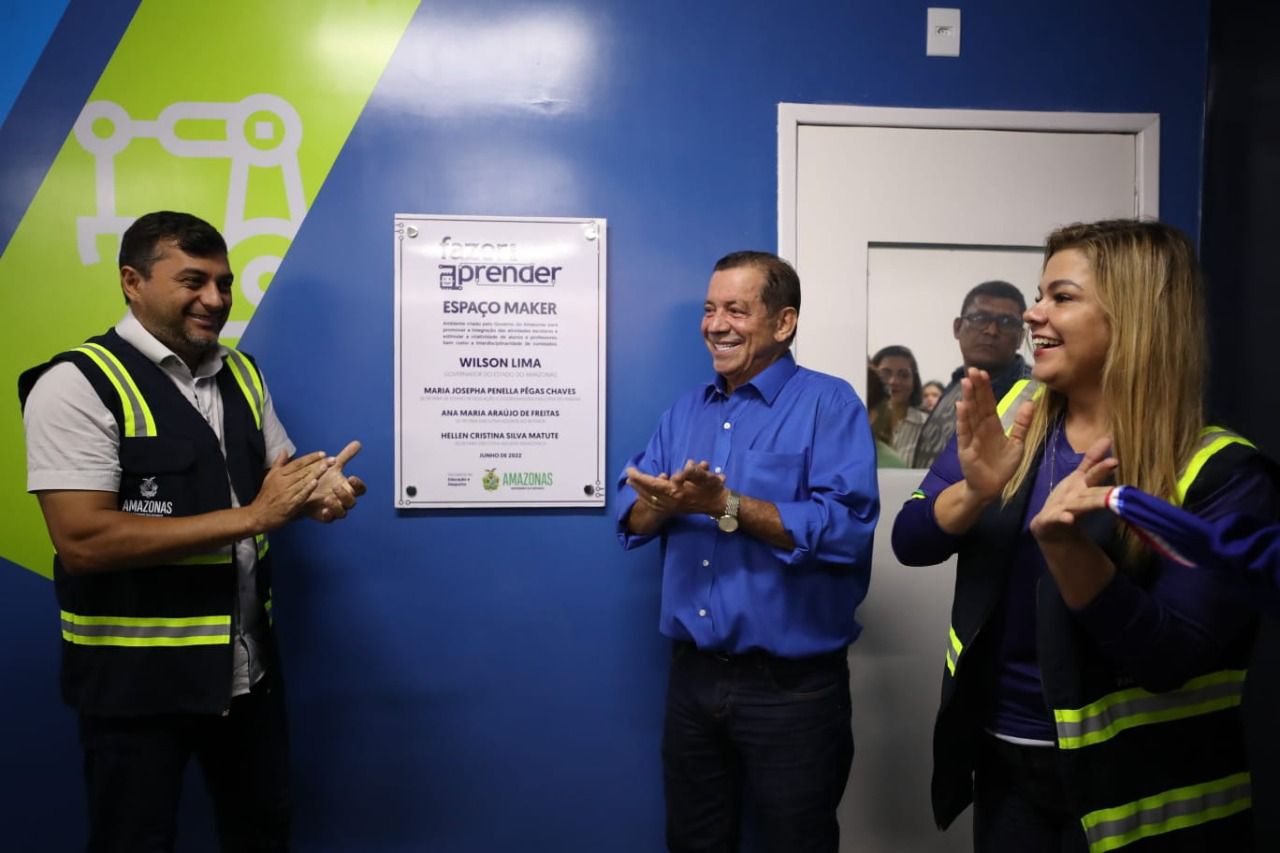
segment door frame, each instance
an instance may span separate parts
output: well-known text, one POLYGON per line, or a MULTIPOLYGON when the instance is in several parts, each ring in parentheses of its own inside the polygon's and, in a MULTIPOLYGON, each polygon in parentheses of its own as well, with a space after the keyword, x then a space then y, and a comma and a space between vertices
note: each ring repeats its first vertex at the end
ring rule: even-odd
POLYGON ((1140 217, 1154 215, 1159 208, 1159 113, 1103 113, 878 107, 848 105, 828 105, 781 102, 778 106, 778 255, 794 262, 797 240, 798 140, 800 127, 804 125, 866 127, 1134 134, 1135 138, 1136 209, 1140 217))

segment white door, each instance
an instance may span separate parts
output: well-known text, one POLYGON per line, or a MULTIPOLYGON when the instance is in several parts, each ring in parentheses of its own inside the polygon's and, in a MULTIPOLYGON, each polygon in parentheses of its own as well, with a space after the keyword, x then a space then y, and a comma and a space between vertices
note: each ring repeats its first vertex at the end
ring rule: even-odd
MULTIPOLYGON (((982 280, 1004 278, 1034 297, 1044 237, 1056 226, 1076 221, 1157 215, 1158 117, 1150 115, 909 110, 782 104, 779 113, 779 253, 795 262, 804 286, 796 356, 802 365, 843 377, 864 394, 868 352, 892 342, 915 350, 925 378, 945 379, 961 359, 950 326, 968 289, 982 280)), ((850 654, 856 753, 841 811, 842 851, 960 851, 972 849, 968 811, 945 835, 934 828, 929 801, 932 724, 937 707, 954 578, 954 562, 924 569, 903 567, 891 556, 890 533, 897 511, 924 472, 883 470, 880 476, 882 511, 875 544, 870 594, 858 613, 865 630, 850 654)))

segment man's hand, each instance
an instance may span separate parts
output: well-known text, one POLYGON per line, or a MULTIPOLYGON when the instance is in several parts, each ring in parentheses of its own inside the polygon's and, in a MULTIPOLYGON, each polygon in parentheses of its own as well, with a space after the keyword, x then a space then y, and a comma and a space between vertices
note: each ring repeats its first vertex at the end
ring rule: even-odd
POLYGON ((650 535, 658 532, 672 515, 694 513, 717 515, 723 512, 727 495, 723 477, 710 472, 708 462, 695 463, 690 459, 681 470, 672 475, 665 473, 650 476, 633 467, 627 469, 627 482, 637 494, 637 500, 628 514, 627 525, 631 532, 640 535, 650 535))
POLYGON ((316 452, 288 461, 285 451, 281 451, 268 471, 258 494, 248 507, 253 513, 257 530, 268 532, 277 529, 301 513, 325 473, 335 461, 322 452, 316 452))
POLYGON ((315 490, 306 503, 305 514, 314 520, 326 523, 345 517, 349 509, 354 506, 358 498, 366 493, 366 486, 359 476, 346 476, 344 472, 345 464, 358 453, 362 446, 359 441, 351 441, 331 461, 331 465, 321 476, 315 490))
POLYGON ((725 512, 728 500, 729 490, 725 484, 725 476, 710 472, 709 463, 705 461, 695 464, 692 460, 688 460, 684 468, 677 476, 680 480, 681 489, 680 498, 684 506, 689 508, 683 511, 714 516, 720 516, 725 512))
POLYGON ((711 473, 708 461, 697 462, 688 459, 683 468, 672 475, 660 474, 656 476, 647 475, 634 468, 628 468, 628 483, 636 492, 639 500, 648 510, 662 515, 689 514, 720 515, 724 510, 728 492, 723 475, 711 473))
MULTIPOLYGON (((290 461, 282 451, 268 471, 256 498, 247 506, 174 517, 148 517, 120 511, 116 492, 64 490, 37 491, 37 496, 53 542, 68 573, 81 574, 121 570, 170 562, 194 554, 203 554, 245 538, 276 529, 303 512, 309 498, 336 460, 319 451, 290 461)), ((354 494, 364 493, 364 484, 346 479, 354 494)), ((350 445, 345 459, 355 454, 350 445)))
MULTIPOLYGON (((655 476, 647 475, 634 468, 628 468, 628 483, 638 495, 628 517, 628 527, 634 534, 649 535, 658 532, 672 514, 696 514, 717 517, 725 512, 729 492, 723 475, 712 472, 708 462, 688 460, 682 469, 669 476, 664 473, 655 476)), ((795 547, 794 539, 784 527, 778 509, 773 503, 740 494, 738 518, 743 535, 749 535, 783 549, 789 550, 795 547)))

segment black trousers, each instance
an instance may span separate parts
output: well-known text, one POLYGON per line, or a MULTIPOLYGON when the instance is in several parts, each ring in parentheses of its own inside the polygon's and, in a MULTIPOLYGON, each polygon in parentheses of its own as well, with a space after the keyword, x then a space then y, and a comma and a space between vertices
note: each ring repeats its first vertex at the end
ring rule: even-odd
POLYGON ((80 730, 89 808, 89 853, 155 853, 174 850, 178 804, 186 765, 193 756, 199 761, 212 801, 222 851, 287 851, 291 808, 288 787, 288 740, 284 696, 280 682, 269 673, 248 694, 234 698, 227 715, 173 714, 120 718, 81 715, 80 730))
POLYGON ((983 733, 974 778, 974 850, 978 853, 1085 853, 1088 845, 1079 819, 1067 810, 1065 790, 1058 770, 1056 749, 1051 747, 1022 746, 1004 741, 983 733))
POLYGON ((744 821, 751 830, 752 849, 782 853, 835 853, 840 843, 836 811, 846 785, 853 754, 849 676, 845 651, 796 661, 759 653, 731 657, 699 650, 690 643, 676 643, 670 671, 663 742, 664 785, 667 811, 667 841, 671 851, 711 851, 727 853, 738 850, 744 821), (743 801, 750 803, 750 814, 743 815, 743 801))

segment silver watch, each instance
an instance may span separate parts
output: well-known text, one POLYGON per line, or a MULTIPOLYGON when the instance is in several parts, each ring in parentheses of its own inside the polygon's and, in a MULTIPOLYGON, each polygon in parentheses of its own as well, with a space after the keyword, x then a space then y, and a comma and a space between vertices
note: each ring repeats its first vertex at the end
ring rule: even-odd
POLYGON ((721 516, 713 516, 720 530, 726 533, 734 533, 739 527, 738 515, 740 504, 740 494, 728 489, 728 495, 724 512, 721 516))

